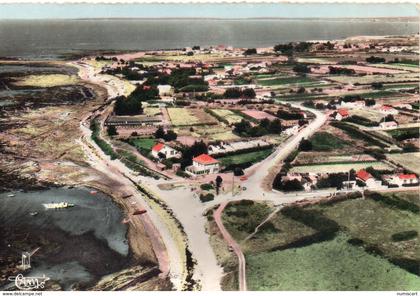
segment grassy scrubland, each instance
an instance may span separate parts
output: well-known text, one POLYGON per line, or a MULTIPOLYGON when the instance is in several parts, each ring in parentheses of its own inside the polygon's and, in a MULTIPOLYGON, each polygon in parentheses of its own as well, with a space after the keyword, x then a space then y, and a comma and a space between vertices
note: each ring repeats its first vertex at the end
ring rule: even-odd
POLYGON ((271 291, 282 290, 359 290, 363 291, 384 290, 418 290, 420 286, 420 279, 416 276, 394 266, 390 263, 376 256, 367 253, 360 247, 353 246, 347 242, 348 236, 340 235, 332 240, 300 248, 282 251, 266 252, 260 254, 247 256, 248 268, 247 272, 248 288, 252 290, 267 290, 271 291))
POLYGON ((251 152, 232 155, 219 158, 217 159, 219 160, 221 165, 226 167, 231 166, 237 165, 243 167, 244 165, 249 166, 263 160, 271 154, 272 150, 270 147, 269 149, 267 149, 256 151, 251 152))
MULTIPOLYGON (((240 244, 246 256, 248 286, 250 290, 418 290, 420 286, 419 269, 420 255, 417 251, 419 247, 418 229, 420 229, 419 202, 416 192, 407 192, 384 194, 366 192, 366 199, 353 195, 303 207, 291 206, 283 208, 277 212, 253 234, 256 227, 272 213, 274 208, 268 205, 248 201, 230 204, 222 215, 225 225, 232 235, 240 244)), ((231 276, 229 281, 236 281, 231 276)))
POLYGON ((312 144, 312 149, 315 151, 329 151, 343 148, 349 145, 348 144, 347 142, 329 133, 325 132, 318 132, 314 134, 310 140, 312 144))
POLYGON ((33 75, 27 76, 17 82, 16 85, 23 86, 46 87, 50 87, 68 85, 72 85, 76 84, 79 80, 77 76, 73 76, 61 74, 46 74, 44 75, 33 75))

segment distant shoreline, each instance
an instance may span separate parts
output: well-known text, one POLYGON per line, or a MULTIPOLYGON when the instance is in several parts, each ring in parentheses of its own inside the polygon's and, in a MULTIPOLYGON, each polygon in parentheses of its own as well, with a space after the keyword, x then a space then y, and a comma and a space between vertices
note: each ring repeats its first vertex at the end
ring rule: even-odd
POLYGON ((32 18, 34 19, 26 18, 8 18, 0 19, 0 21, 96 21, 100 20, 105 21, 143 21, 154 20, 159 21, 164 20, 168 20, 203 21, 251 21, 299 21, 374 21, 382 21, 399 22, 403 21, 407 22, 419 22, 419 17, 374 17, 370 18, 366 17, 344 17, 340 18, 332 17, 325 17, 321 18, 317 17, 298 18, 276 17, 256 17, 232 18, 192 17, 143 17, 139 18, 127 17, 128 18, 120 17, 114 18, 32 18))

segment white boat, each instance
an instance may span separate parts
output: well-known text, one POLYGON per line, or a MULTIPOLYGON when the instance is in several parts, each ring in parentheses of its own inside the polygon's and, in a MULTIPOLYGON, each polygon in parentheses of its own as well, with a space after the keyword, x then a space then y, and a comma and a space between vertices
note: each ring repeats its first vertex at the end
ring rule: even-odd
POLYGON ((15 197, 15 195, 13 194, 8 194, 7 197, 15 197))
POLYGON ((57 203, 47 203, 42 205, 47 209, 62 209, 72 207, 74 207, 74 204, 69 203, 65 202, 61 202, 57 203))
POLYGON ((32 212, 28 213, 32 216, 34 216, 38 215, 38 212, 34 211, 36 212, 32 212))

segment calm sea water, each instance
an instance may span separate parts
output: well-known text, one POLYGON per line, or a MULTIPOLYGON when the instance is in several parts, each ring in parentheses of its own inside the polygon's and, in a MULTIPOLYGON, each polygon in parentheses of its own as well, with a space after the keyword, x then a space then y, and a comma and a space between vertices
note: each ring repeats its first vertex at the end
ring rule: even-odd
POLYGON ((413 34, 418 32, 418 24, 413 22, 368 21, 298 20, 143 20, 68 20, 64 21, 52 20, 40 20, 24 21, 6 20, 0 21, 0 56, 18 57, 27 56, 49 58, 59 55, 90 50, 142 50, 180 48, 188 46, 199 45, 203 46, 223 44, 238 47, 258 47, 271 46, 278 43, 294 41, 335 39, 358 35, 390 35, 413 34))
MULTIPOLYGON (((85 267, 93 264, 104 265, 109 274, 116 271, 115 261, 108 257, 118 254, 120 258, 127 258, 129 247, 126 240, 127 226, 121 223, 123 216, 122 210, 113 202, 111 198, 99 192, 94 195, 90 194, 90 190, 86 188, 53 188, 48 190, 24 192, 13 192, 14 197, 8 197, 10 192, 0 193, 0 225, 16 233, 26 233, 30 239, 41 234, 49 239, 56 250, 51 252, 53 258, 42 256, 34 255, 32 267, 28 276, 40 276, 44 274, 53 280, 58 281, 66 290, 76 283, 88 283, 99 275, 92 273, 85 267), (75 204, 75 207, 60 210, 46 209, 43 204, 53 202, 67 202, 75 204), (65 238, 57 238, 56 234, 50 235, 55 229, 65 233, 65 238), (99 246, 98 241, 103 242, 111 251, 99 246), (90 239, 79 239, 79 237, 91 233, 90 239), (97 258, 93 255, 98 251, 105 256, 97 258), (37 212, 37 216, 30 216, 31 212, 37 212), (81 242, 76 247, 72 241, 81 242)), ((12 241, 10 247, 19 246, 19 242, 12 241)), ((102 274, 104 269, 101 265, 99 269, 102 274)))

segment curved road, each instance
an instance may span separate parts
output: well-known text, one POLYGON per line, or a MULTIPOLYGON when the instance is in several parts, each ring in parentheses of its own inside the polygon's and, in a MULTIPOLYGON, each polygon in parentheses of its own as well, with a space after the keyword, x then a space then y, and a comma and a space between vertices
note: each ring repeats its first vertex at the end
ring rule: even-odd
POLYGON ((238 259, 238 264, 239 268, 238 272, 239 290, 242 291, 247 291, 246 274, 246 264, 245 257, 239 245, 231 236, 224 226, 221 217, 224 209, 229 202, 222 202, 218 208, 214 213, 214 218, 217 225, 224 239, 236 255, 238 259))

